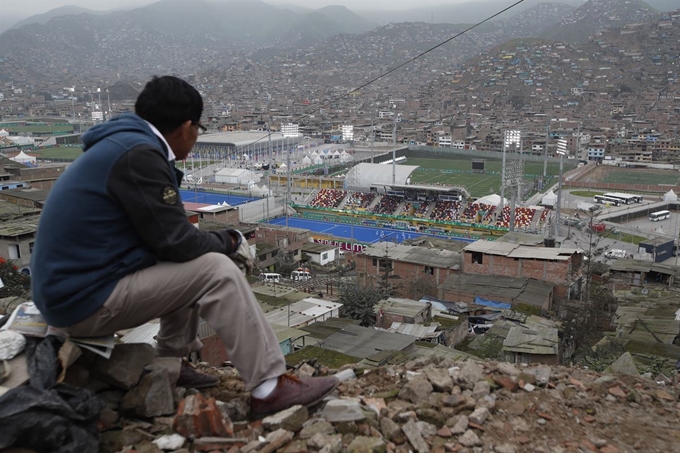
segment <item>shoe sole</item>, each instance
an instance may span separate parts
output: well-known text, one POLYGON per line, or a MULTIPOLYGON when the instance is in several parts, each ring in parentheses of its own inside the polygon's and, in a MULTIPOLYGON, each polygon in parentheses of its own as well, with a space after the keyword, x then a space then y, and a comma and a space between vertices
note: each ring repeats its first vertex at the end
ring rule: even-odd
MULTIPOLYGON (((317 399, 303 405, 305 407, 311 407, 319 403, 327 396, 333 392, 338 386, 340 382, 337 379, 335 385, 317 399)), ((270 415, 277 413, 281 411, 270 411, 272 412, 263 413, 255 415, 250 415, 250 420, 259 420, 270 415)), ((281 410, 286 410, 285 408, 281 410)))

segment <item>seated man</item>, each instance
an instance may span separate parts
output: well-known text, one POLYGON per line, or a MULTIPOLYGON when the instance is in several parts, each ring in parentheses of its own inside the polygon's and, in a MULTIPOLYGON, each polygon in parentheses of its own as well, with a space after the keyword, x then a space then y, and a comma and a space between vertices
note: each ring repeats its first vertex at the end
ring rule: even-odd
MULTIPOLYGON (((202 346, 197 336, 199 319, 203 319, 221 336, 231 360, 251 393, 251 417, 260 417, 298 404, 312 405, 330 393, 338 384, 335 377, 297 379, 287 375, 282 351, 243 274, 233 260, 251 270, 253 263, 246 240, 238 230, 206 231, 195 228, 187 219, 179 193, 183 174, 175 168, 175 159, 185 160, 204 128, 200 123, 204 103, 197 90, 183 80, 167 76, 153 78, 139 95, 135 105, 135 114, 125 114, 90 129, 82 136, 85 152, 61 176, 51 191, 41 216, 31 265, 34 301, 50 325, 66 329, 73 336, 99 336, 138 326, 156 318, 161 318, 157 350, 160 355, 181 357, 199 350, 202 346)), ((218 379, 198 372, 183 361, 178 386, 199 388, 214 386, 218 379)))

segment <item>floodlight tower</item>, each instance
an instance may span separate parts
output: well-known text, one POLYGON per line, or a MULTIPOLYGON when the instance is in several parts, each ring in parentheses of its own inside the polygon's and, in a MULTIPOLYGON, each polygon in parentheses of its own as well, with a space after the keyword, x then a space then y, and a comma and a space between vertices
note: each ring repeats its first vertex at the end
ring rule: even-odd
MULTIPOLYGON (((512 175, 509 174, 506 164, 506 155, 508 147, 512 144, 519 147, 521 136, 521 132, 518 130, 506 130, 504 133, 503 150, 502 169, 501 174, 502 178, 501 185, 501 197, 499 209, 499 214, 502 220, 502 215, 505 199, 505 190, 506 186, 514 187, 516 176, 516 164, 512 164, 514 170, 512 175)), ((514 213, 511 212, 511 222, 514 218, 514 213)))
POLYGON ((564 139, 559 139, 557 145, 557 153, 560 157, 559 173, 558 182, 558 186, 557 203, 555 220, 554 233, 555 238, 558 238, 560 235, 560 217, 561 213, 562 193, 562 186, 563 164, 563 156, 567 154, 567 141, 564 139))

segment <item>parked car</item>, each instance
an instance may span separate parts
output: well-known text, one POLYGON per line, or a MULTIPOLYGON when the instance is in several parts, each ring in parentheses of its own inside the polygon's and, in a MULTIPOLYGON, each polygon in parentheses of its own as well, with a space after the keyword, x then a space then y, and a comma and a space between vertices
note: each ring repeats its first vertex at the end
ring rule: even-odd
POLYGON ((625 258, 629 255, 628 254, 625 250, 619 249, 611 249, 604 253, 605 258, 612 259, 616 259, 625 258))

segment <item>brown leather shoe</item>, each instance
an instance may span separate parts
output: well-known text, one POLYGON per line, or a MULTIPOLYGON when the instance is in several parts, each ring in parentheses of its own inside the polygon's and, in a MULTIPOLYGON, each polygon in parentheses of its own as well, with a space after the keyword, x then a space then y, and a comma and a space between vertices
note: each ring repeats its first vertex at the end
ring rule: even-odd
POLYGON ((251 418, 256 419, 278 412, 296 405, 310 406, 319 402, 336 388, 339 382, 335 376, 299 378, 291 375, 285 374, 279 377, 277 385, 273 392, 266 399, 260 399, 251 397, 251 418))
POLYGON ((179 378, 176 385, 179 387, 201 389, 216 386, 219 382, 218 377, 198 372, 194 368, 191 364, 183 360, 181 365, 179 378))

